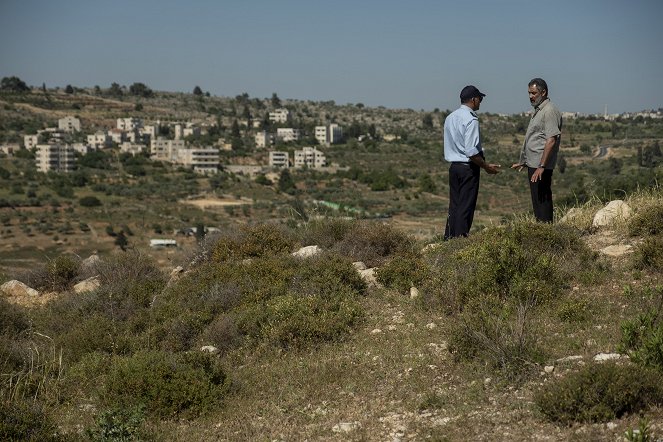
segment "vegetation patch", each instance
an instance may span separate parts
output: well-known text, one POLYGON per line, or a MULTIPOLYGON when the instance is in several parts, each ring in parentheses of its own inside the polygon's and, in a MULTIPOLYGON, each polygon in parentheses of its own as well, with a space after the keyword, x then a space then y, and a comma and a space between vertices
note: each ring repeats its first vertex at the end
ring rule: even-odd
POLYGON ((620 350, 628 353, 633 361, 642 365, 656 368, 663 372, 663 285, 654 287, 649 287, 632 294, 633 298, 638 299, 643 305, 635 318, 622 322, 621 326, 622 336, 620 346, 620 350))

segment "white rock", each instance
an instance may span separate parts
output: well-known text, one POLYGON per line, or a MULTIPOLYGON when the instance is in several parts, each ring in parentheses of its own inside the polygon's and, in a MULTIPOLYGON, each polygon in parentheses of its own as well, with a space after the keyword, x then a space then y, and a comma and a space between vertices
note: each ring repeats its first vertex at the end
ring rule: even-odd
POLYGON ((419 292, 417 288, 413 286, 413 287, 410 288, 410 299, 415 299, 419 297, 419 292))
POLYGON ((0 290, 9 296, 18 297, 35 297, 39 296, 39 292, 36 290, 17 280, 10 280, 0 286, 0 290))
POLYGON ((549 374, 554 372, 555 367, 553 366, 545 366, 544 368, 544 372, 549 374))
POLYGON ((582 210, 574 207, 574 208, 569 209, 565 215, 561 218, 559 222, 564 223, 571 222, 577 218, 582 214, 582 210))
POLYGON ((600 227, 609 225, 618 220, 623 220, 627 219, 631 216, 632 210, 623 200, 613 200, 595 214, 592 225, 595 227, 600 227))
POLYGON ((94 254, 93 254, 81 262, 81 267, 85 269, 89 269, 94 267, 95 266, 101 261, 98 255, 94 254))
POLYGON ((210 345, 205 345, 207 346, 202 346, 200 350, 203 352, 211 353, 214 354, 218 353, 219 349, 214 346, 210 345))
POLYGON ((484 385, 488 385, 492 382, 492 378, 489 377, 484 379, 484 385))
POLYGON ((622 355, 615 353, 600 353, 596 355, 595 355, 593 359, 597 362, 602 362, 612 360, 616 360, 621 359, 622 355))
POLYGON ((300 248, 298 251, 292 253, 292 257, 293 256, 301 258, 309 258, 317 255, 321 253, 323 251, 322 250, 319 246, 315 245, 311 245, 313 246, 308 246, 300 248))
POLYGON ((337 433, 348 433, 356 430, 360 428, 361 428, 361 424, 359 422, 355 421, 353 422, 342 422, 337 424, 333 426, 332 431, 332 432, 337 433))
POLYGON ((438 326, 436 324, 431 322, 432 323, 427 324, 425 327, 430 330, 434 329, 438 326))
POLYGON ((626 244, 624 245, 611 245, 599 250, 603 254, 609 256, 615 257, 619 257, 633 252, 633 246, 626 244))
POLYGON ((371 334, 378 334, 382 333, 382 330, 378 328, 371 330, 371 334))
POLYGON ((100 287, 100 283, 99 276, 94 276, 89 278, 74 285, 73 289, 75 293, 80 293, 91 292, 96 290, 100 287))
POLYGON ((572 362, 580 360, 584 359, 583 358, 583 357, 579 355, 572 355, 574 356, 569 356, 562 358, 559 359, 555 362, 561 363, 568 362, 572 362))
POLYGON ((374 287, 379 288, 383 286, 377 281, 376 273, 376 268, 369 268, 371 269, 362 270, 358 271, 362 279, 367 283, 368 287, 374 287))
POLYGON ((422 248, 421 252, 424 253, 433 251, 437 249, 443 245, 442 243, 429 243, 422 248))
POLYGON ((353 262, 353 267, 354 265, 355 269, 359 271, 368 269, 364 262, 358 261, 357 262, 353 262))
POLYGON ((608 422, 606 425, 606 427, 610 430, 614 430, 618 425, 616 423, 612 422, 608 422))

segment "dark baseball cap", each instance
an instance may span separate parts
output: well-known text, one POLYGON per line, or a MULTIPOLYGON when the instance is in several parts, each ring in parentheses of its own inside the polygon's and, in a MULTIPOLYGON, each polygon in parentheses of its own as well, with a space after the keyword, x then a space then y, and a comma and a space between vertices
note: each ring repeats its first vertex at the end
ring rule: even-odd
POLYGON ((476 87, 472 85, 467 85, 469 86, 464 87, 460 93, 460 96, 461 102, 465 102, 469 100, 474 97, 480 97, 482 98, 486 96, 486 95, 480 92, 476 87))

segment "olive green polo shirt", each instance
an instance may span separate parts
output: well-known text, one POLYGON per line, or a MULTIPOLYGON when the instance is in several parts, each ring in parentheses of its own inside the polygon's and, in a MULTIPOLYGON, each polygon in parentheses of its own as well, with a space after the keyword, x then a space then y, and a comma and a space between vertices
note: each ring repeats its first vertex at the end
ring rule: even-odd
MULTIPOLYGON (((556 136, 561 135, 562 124, 562 117, 561 113, 553 103, 549 99, 545 99, 540 105, 536 107, 529 123, 526 133, 523 147, 520 158, 520 164, 525 164, 529 167, 533 168, 537 168, 541 161, 546 140, 556 136)), ((560 144, 561 136, 557 139, 552 151, 547 160, 546 169, 554 169, 557 159, 560 144)))

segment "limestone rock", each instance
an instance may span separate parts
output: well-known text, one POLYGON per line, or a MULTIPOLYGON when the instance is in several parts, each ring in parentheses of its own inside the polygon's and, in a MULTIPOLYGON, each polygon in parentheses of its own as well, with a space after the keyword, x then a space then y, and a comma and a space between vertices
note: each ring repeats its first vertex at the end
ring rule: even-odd
POLYGON ((358 261, 357 262, 353 262, 353 266, 354 266, 356 270, 360 271, 368 269, 364 262, 358 261))
POLYGON ((11 297, 35 297, 39 296, 39 292, 36 290, 17 280, 12 280, 5 283, 0 286, 0 290, 6 294, 11 297))
POLYGON ((619 354, 615 353, 600 353, 596 355, 595 355, 593 359, 597 362, 601 362, 621 359, 623 356, 619 354))
POLYGON ((81 268, 85 270, 88 269, 94 269, 100 262, 101 261, 98 255, 94 254, 93 254, 81 262, 81 268))
POLYGON ((419 290, 415 287, 414 286, 410 288, 410 299, 415 299, 419 297, 419 290))
POLYGON ((80 293, 91 292, 96 290, 100 287, 100 283, 99 276, 94 276, 89 278, 74 285, 73 289, 75 293, 80 293))
POLYGON ((210 354, 215 354, 219 352, 218 348, 214 347, 216 346, 209 345, 205 345, 207 346, 202 346, 200 350, 203 352, 212 353, 210 354))
POLYGON ((620 245, 611 245, 599 250, 602 254, 613 257, 619 257, 633 252, 633 246, 626 244, 622 244, 620 245))
POLYGON ((572 222, 582 214, 582 210, 578 208, 574 207, 574 208, 569 209, 565 215, 561 218, 559 222, 564 223, 572 222))
POLYGON ((383 286, 377 281, 376 273, 376 268, 371 268, 364 270, 360 270, 359 273, 361 277, 367 284, 370 289, 374 287, 378 288, 383 286))
POLYGON ((186 272, 185 272, 183 267, 181 266, 177 266, 171 271, 169 276, 169 280, 167 284, 168 288, 170 286, 179 280, 186 272))
POLYGON ((614 200, 607 204, 604 208, 599 210, 594 216, 592 225, 595 227, 600 227, 607 226, 618 220, 623 220, 627 219, 631 216, 632 210, 623 200, 614 200))
POLYGON ((299 250, 291 254, 293 256, 301 258, 308 258, 313 257, 321 253, 323 251, 322 250, 319 246, 315 245, 311 245, 313 246, 308 246, 300 248, 299 250))
POLYGON ((356 430, 360 428, 361 428, 361 424, 357 421, 353 422, 342 422, 337 424, 333 426, 332 431, 332 432, 337 433, 348 433, 356 430))

